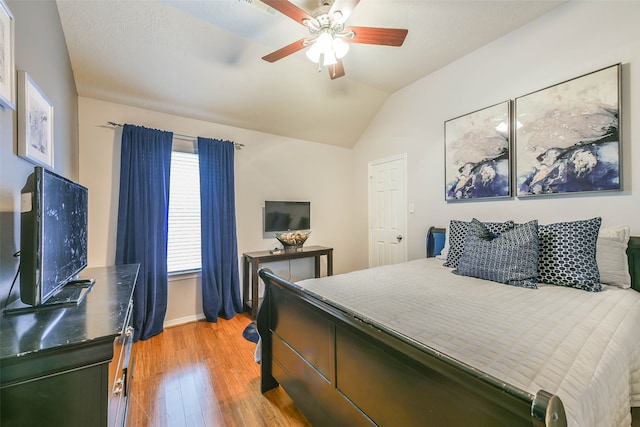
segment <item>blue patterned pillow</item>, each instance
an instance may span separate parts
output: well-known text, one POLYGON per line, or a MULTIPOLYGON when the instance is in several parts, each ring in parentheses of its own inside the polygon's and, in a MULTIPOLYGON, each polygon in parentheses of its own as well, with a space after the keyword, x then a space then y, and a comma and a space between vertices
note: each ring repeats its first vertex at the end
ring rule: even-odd
MULTIPOLYGON (((463 253, 469 222, 457 220, 451 220, 449 226, 449 235, 447 236, 449 243, 449 248, 446 260, 443 265, 447 267, 457 268, 459 260, 463 253)), ((483 222, 483 223, 491 233, 499 233, 513 227, 514 223, 513 221, 509 221, 505 222, 483 222)))
POLYGON ((596 247, 601 221, 600 216, 592 219, 543 225, 539 225, 540 253, 538 272, 538 281, 549 284, 573 287, 589 291, 601 291, 600 276, 596 259, 596 247))
POLYGON ((538 224, 536 220, 519 225, 513 225, 508 229, 500 233, 491 232, 483 223, 475 219, 469 224, 464 246, 464 251, 459 261, 457 269, 452 272, 461 275, 475 277, 516 286, 530 288, 536 288, 539 253, 538 224))

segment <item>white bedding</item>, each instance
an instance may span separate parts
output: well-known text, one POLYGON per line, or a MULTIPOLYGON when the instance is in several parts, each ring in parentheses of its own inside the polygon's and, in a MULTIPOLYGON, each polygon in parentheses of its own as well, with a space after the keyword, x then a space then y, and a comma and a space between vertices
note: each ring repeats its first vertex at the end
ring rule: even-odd
POLYGON ((432 258, 316 279, 304 280, 296 284, 323 298, 328 299, 374 323, 378 323, 416 341, 453 357, 532 394, 542 389, 559 396, 564 403, 569 427, 631 426, 630 406, 640 406, 640 292, 605 286, 603 292, 593 293, 571 288, 540 284, 538 289, 519 288, 483 280, 455 275, 437 259, 432 258))

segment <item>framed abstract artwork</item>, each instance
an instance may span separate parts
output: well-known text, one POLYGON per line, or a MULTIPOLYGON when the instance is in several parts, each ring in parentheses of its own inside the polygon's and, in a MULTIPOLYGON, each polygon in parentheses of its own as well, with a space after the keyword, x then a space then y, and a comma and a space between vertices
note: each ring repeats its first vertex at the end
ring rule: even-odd
POLYGON ((26 72, 18 70, 18 154, 32 162, 53 169, 54 152, 53 129, 53 106, 45 95, 26 72))
POLYGON ((620 79, 621 65, 617 64, 515 99, 516 192, 518 197, 614 190, 621 190, 620 127, 620 79))
POLYGON ((15 76, 14 53, 14 19, 4 0, 0 0, 0 109, 6 108, 15 109, 15 76))
POLYGON ((511 181, 510 177, 511 159, 511 142, 510 131, 511 101, 507 101, 449 120, 445 122, 445 201, 506 197, 511 197, 511 181))

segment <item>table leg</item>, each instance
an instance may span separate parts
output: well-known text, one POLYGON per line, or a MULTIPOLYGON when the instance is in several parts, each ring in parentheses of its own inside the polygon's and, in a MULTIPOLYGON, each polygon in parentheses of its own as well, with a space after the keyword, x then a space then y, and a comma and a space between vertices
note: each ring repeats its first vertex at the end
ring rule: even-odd
POLYGON ((327 254, 327 275, 329 276, 333 275, 333 251, 330 250, 327 254))
POLYGON ((320 255, 318 255, 314 257, 315 259, 315 278, 319 278, 321 273, 320 258, 321 258, 320 255))
POLYGON ((243 258, 243 279, 242 283, 243 295, 243 303, 245 310, 250 308, 248 304, 249 298, 249 264, 248 259, 245 255, 243 258))
POLYGON ((256 319, 259 303, 259 278, 258 273, 259 263, 257 260, 253 260, 252 267, 252 281, 251 285, 252 287, 252 305, 251 314, 253 319, 256 319))

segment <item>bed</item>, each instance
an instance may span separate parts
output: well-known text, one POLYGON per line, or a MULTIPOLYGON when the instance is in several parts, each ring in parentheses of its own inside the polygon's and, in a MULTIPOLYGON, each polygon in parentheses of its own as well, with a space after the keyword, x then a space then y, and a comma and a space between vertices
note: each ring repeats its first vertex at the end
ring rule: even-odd
MULTIPOLYGON (((427 257, 407 263, 291 283, 262 268, 259 274, 266 284, 264 298, 256 320, 261 338, 261 392, 281 385, 314 426, 345 426, 549 426, 592 427, 631 425, 630 408, 640 405, 640 274, 640 237, 627 236, 624 243, 631 287, 603 285, 601 292, 538 283, 535 290, 456 274, 439 259, 432 257, 441 250, 445 229, 431 228, 426 240, 427 257)), ((598 260, 601 272, 617 260, 598 260)), ((447 228, 447 239, 454 236, 454 229, 447 228)), ((621 273, 617 264, 612 273, 621 273)))

